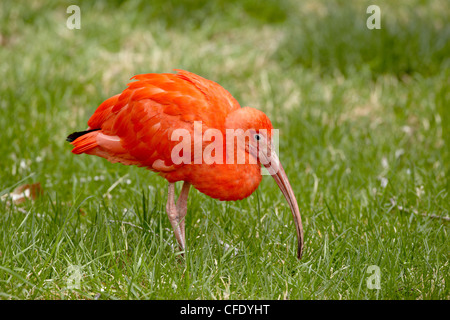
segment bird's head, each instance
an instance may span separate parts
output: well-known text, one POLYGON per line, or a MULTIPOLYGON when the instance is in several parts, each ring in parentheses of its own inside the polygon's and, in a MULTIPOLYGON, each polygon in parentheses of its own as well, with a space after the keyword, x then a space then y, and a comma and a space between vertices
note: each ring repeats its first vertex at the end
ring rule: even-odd
MULTIPOLYGON (((229 114, 226 120, 226 129, 234 131, 236 136, 242 135, 245 142, 245 150, 247 154, 256 159, 258 164, 264 165, 270 174, 275 180, 286 199, 292 212, 296 228, 298 243, 297 257, 300 259, 302 255, 303 243, 303 230, 301 218, 297 202, 291 186, 281 163, 276 152, 273 139, 273 127, 269 118, 262 111, 248 107, 244 107, 236 110, 229 114)), ((233 136, 232 141, 236 140, 233 136)), ((228 133, 227 135, 227 144, 228 142, 228 133)))

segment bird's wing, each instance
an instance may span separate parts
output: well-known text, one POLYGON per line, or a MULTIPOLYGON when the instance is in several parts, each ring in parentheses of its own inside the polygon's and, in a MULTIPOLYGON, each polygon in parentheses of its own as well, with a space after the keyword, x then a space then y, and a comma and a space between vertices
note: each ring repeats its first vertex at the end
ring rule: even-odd
POLYGON ((168 172, 176 169, 179 165, 173 163, 171 156, 172 149, 180 142, 171 140, 172 134, 175 129, 185 129, 192 134, 194 129, 194 121, 201 121, 203 133, 207 128, 216 128, 223 131, 226 117, 231 111, 240 107, 238 103, 229 92, 216 83, 186 71, 178 70, 178 74, 143 74, 133 77, 136 81, 129 84, 122 94, 111 97, 101 104, 88 122, 89 129, 101 129, 96 135, 96 139, 101 150, 98 155, 107 158, 104 154, 111 150, 112 160, 122 162, 119 158, 122 157, 130 163, 148 167, 158 172, 168 172))

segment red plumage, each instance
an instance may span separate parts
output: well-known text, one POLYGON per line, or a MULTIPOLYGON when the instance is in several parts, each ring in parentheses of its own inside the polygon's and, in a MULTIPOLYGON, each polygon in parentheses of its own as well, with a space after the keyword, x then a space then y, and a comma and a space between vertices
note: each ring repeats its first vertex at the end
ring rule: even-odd
MULTIPOLYGON (((99 106, 88 122, 89 129, 101 129, 82 136, 71 143, 75 146, 72 152, 77 154, 84 153, 100 156, 112 162, 119 162, 123 164, 142 166, 157 172, 170 182, 187 181, 200 191, 214 198, 222 200, 237 200, 249 196, 258 186, 261 180, 260 165, 256 164, 174 164, 171 159, 171 151, 179 142, 170 140, 173 130, 182 128, 194 132, 194 121, 201 121, 203 133, 209 128, 219 129, 225 137, 225 127, 227 118, 232 112, 241 108, 239 104, 229 92, 216 83, 186 71, 178 70, 178 74, 141 74, 130 78, 138 81, 131 82, 123 92, 108 99, 99 106)), ((252 118, 244 119, 248 121, 247 127, 259 127, 270 130, 272 126, 266 116, 254 108, 251 113, 252 118)), ((211 142, 204 142, 202 150, 211 142)))
POLYGON ((298 242, 298 258, 302 255, 303 235, 301 219, 297 203, 290 184, 274 150, 272 140, 272 125, 268 117, 261 111, 248 107, 242 108, 229 92, 216 83, 189 72, 178 70, 178 74, 144 74, 133 76, 133 80, 123 92, 104 101, 97 109, 88 122, 89 130, 74 133, 67 138, 74 146, 72 152, 76 154, 85 153, 102 157, 112 162, 145 167, 160 174, 169 182, 168 200, 166 209, 176 237, 181 249, 185 247, 184 219, 187 209, 187 200, 190 184, 206 195, 221 200, 237 200, 245 198, 252 194, 261 182, 261 163, 268 168, 274 169, 272 175, 286 198, 292 211, 296 227, 298 242), (191 148, 190 161, 182 163, 173 160, 172 153, 181 142, 172 138, 176 129, 184 129, 192 139, 182 143, 191 148), (223 139, 217 141, 223 152, 218 161, 205 161, 213 158, 213 154, 204 153, 211 145, 213 141, 203 138, 208 129, 215 129, 223 139), (246 138, 244 145, 236 143, 228 150, 228 143, 236 137, 228 139, 227 134, 228 130, 241 130, 252 134, 246 138), (174 199, 174 183, 178 181, 185 181, 179 199, 176 205, 174 199), (236 156, 239 152, 243 153, 245 161, 241 165, 236 156), (201 123, 201 132, 196 128, 196 123, 201 123), (201 135, 200 142, 194 138, 197 134, 201 135), (226 161, 231 158, 236 160, 233 164, 226 161), (267 146, 268 153, 261 152, 267 146), (196 149, 201 151, 199 155, 196 149))

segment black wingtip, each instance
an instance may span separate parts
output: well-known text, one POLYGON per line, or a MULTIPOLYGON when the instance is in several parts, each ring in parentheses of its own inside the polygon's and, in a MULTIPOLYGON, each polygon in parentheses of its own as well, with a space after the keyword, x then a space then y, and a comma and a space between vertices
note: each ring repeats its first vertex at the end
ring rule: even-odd
POLYGON ((68 142, 72 142, 77 138, 76 134, 77 136, 78 132, 75 132, 73 133, 68 136, 67 135, 66 141, 68 142))
POLYGON ((82 136, 90 132, 99 130, 101 129, 92 129, 90 130, 83 131, 77 132, 75 132, 66 137, 66 141, 71 142, 72 142, 81 136, 82 136))

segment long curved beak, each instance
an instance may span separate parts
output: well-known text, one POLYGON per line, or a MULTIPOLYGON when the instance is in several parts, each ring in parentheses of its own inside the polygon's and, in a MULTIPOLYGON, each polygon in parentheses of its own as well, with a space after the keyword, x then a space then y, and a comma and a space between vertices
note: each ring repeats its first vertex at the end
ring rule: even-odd
POLYGON ((297 235, 298 244, 297 257, 300 260, 302 256, 303 246, 304 241, 303 236, 303 229, 302 222, 299 210, 297 201, 283 167, 280 162, 278 157, 274 150, 270 154, 270 159, 266 158, 267 161, 263 164, 267 169, 276 182, 286 199, 289 205, 292 212, 295 224, 297 235))

